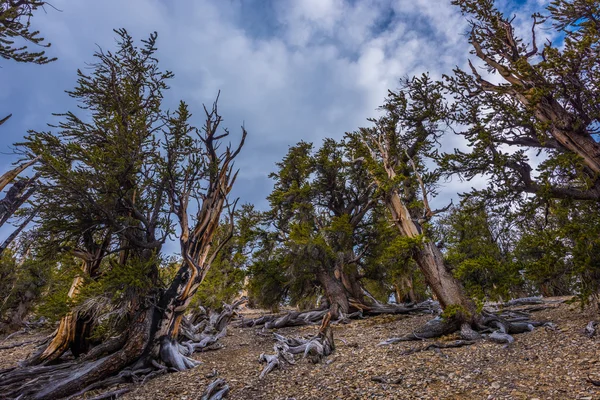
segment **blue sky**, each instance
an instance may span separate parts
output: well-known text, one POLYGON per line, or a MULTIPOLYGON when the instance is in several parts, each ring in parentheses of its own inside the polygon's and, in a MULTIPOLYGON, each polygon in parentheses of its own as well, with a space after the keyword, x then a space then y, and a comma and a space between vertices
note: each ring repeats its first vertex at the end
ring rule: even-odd
MULTIPOLYGON (((470 53, 465 35, 467 22, 447 0, 93 0, 77 1, 55 0, 51 3, 58 11, 50 7, 34 16, 32 23, 52 45, 48 55, 59 57, 57 62, 43 66, 19 64, 4 60, 0 61, 0 116, 13 112, 13 118, 0 128, 0 169, 5 172, 16 158, 11 155, 11 144, 20 140, 28 129, 41 130, 57 120, 52 114, 75 109, 75 103, 63 92, 75 86, 77 68, 84 68, 98 45, 107 51, 115 47, 113 28, 125 27, 136 39, 145 38, 152 31, 159 32, 159 57, 162 67, 175 73, 166 103, 173 108, 181 98, 188 102, 193 113, 200 117, 202 103, 210 103, 221 89, 220 110, 235 139, 239 133, 239 126, 243 123, 249 132, 247 144, 236 163, 241 171, 234 193, 244 202, 252 202, 264 209, 272 184, 268 175, 290 146, 301 140, 320 142, 323 137, 341 138, 344 133, 365 125, 368 117, 374 116, 388 89, 395 89, 399 78, 429 71, 434 78, 458 65, 465 66, 470 53)), ((502 0, 502 8, 519 11, 524 24, 543 0, 516 1, 502 0)), ((443 188, 440 203, 445 203, 458 192, 469 188, 456 182, 450 182, 443 188)), ((461 147, 460 139, 450 137, 445 140, 451 147, 461 147)))

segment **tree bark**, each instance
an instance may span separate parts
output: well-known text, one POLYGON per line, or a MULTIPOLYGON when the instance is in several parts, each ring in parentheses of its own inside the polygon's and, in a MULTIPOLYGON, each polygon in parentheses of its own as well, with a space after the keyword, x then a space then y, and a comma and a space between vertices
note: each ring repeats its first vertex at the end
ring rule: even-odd
POLYGON ((13 169, 0 176, 0 191, 2 190, 11 182, 22 172, 30 166, 36 163, 40 159, 38 157, 30 161, 23 163, 19 165, 13 169))
POLYGON ((328 303, 329 308, 332 318, 337 319, 339 318, 340 313, 349 313, 350 307, 347 294, 343 285, 340 281, 326 272, 323 271, 318 274, 319 281, 323 287, 328 303))
MULTIPOLYGON (((474 303, 467 297, 461 284, 446 267, 440 250, 430 241, 425 239, 420 242, 418 247, 414 250, 413 255, 414 259, 425 278, 427 283, 431 288, 440 303, 441 307, 445 309, 450 306, 459 306, 464 312, 457 314, 458 319, 465 319, 469 320, 475 317, 475 313, 476 309, 474 303)), ((392 215, 395 224, 402 235, 411 238, 416 238, 420 237, 421 228, 417 224, 412 218, 408 209, 402 201, 398 193, 394 190, 389 193, 385 199, 386 204, 392 215)))
POLYGON ((358 277, 358 274, 356 270, 346 264, 346 260, 353 258, 355 252, 351 252, 344 257, 343 260, 336 263, 335 272, 335 277, 341 281, 349 297, 356 302, 360 303, 364 303, 364 293, 358 277))
MULTIPOLYGON (((75 313, 71 312, 61 318, 58 328, 52 335, 50 342, 44 347, 40 349, 31 357, 23 362, 23 365, 31 366, 50 363, 55 361, 74 344, 79 343, 74 347, 75 351, 73 353, 76 357, 79 353, 79 349, 85 341, 85 338, 76 336, 76 333, 82 334, 86 333, 81 329, 77 330, 78 322, 78 318, 75 313)), ((83 276, 76 276, 73 281, 67 296, 69 299, 73 299, 78 293, 83 282, 83 276)), ((83 262, 82 268, 85 273, 85 262, 83 262)))

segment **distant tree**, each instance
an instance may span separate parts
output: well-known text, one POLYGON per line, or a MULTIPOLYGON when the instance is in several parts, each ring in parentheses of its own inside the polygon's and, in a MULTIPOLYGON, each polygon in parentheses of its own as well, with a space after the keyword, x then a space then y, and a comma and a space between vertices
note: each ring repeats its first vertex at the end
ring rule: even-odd
POLYGON ((566 200, 550 200, 542 207, 532 207, 516 226, 519 238, 515 247, 515 258, 520 263, 525 278, 535 292, 544 296, 577 295, 585 305, 591 296, 598 296, 600 277, 600 260, 598 256, 600 243, 600 214, 597 202, 566 200))
MULTIPOLYGON (((6 333, 23 328, 28 318, 32 316, 34 309, 42 303, 42 294, 50 290, 51 285, 58 281, 52 276, 57 270, 67 271, 68 258, 51 258, 43 254, 46 250, 45 245, 46 239, 33 230, 19 238, 18 245, 4 252, 0 259, 0 290, 5 295, 0 303, 0 332, 6 333), (60 262, 61 268, 57 268, 60 262)), ((67 304, 63 299, 61 306, 62 310, 66 309, 67 304)), ((61 312, 57 313, 62 316, 61 312)))
POLYGON ((444 232, 443 240, 445 261, 452 267, 453 275, 463 283, 468 295, 481 301, 488 300, 498 300, 502 298, 519 297, 523 292, 524 283, 520 271, 521 266, 514 258, 513 253, 514 247, 518 239, 512 226, 510 214, 506 209, 499 210, 502 214, 498 215, 483 202, 467 197, 460 205, 452 207, 447 214, 437 222, 444 232))
POLYGON ((366 289, 379 301, 384 303, 389 301, 392 294, 396 303, 418 303, 427 299, 430 295, 422 274, 412 258, 413 242, 399 233, 397 228, 390 221, 389 210, 379 201, 373 211, 368 216, 365 224, 371 227, 368 236, 363 239, 369 244, 362 264, 363 272, 363 277, 361 281, 366 289))
MULTIPOLYGON (((276 233, 270 237, 276 244, 264 242, 264 246, 273 248, 270 259, 260 262, 263 269, 257 276, 258 280, 265 275, 265 269, 275 271, 274 282, 285 280, 284 291, 293 304, 316 297, 315 287, 321 287, 327 300, 333 318, 362 308, 365 302, 364 292, 360 282, 361 262, 365 252, 366 241, 362 239, 368 229, 365 218, 375 203, 372 198, 373 188, 365 172, 347 159, 342 146, 333 140, 325 139, 322 146, 314 152, 311 143, 301 142, 291 148, 282 161, 277 164, 278 171, 270 175, 275 181, 274 190, 269 196, 271 208, 266 214, 266 219, 276 233), (278 276, 277 268, 283 270, 283 276, 278 276), (279 268, 272 263, 277 261, 279 268)), ((254 273, 258 272, 258 266, 253 266, 254 273)), ((272 299, 277 300, 281 296, 276 296, 272 299)))

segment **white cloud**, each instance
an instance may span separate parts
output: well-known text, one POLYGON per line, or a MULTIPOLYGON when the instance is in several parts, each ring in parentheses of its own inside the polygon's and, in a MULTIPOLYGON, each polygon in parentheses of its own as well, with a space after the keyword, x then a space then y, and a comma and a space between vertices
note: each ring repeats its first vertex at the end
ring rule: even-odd
MULTIPOLYGON (((249 132, 248 144, 237 163, 241 170, 236 191, 247 201, 263 204, 271 184, 267 177, 289 146, 301 140, 318 142, 325 136, 338 138, 364 124, 383 101, 388 89, 396 89, 400 77, 430 71, 434 78, 467 61, 469 49, 464 35, 466 23, 449 1, 417 0, 279 0, 272 2, 246 0, 255 8, 244 6, 244 1, 177 0, 92 0, 82 1, 55 0, 52 4, 63 12, 49 8, 47 14, 36 15, 32 23, 54 44, 49 53, 60 58, 52 65, 34 68, 10 64, 0 70, 4 86, 0 99, 1 110, 16 109, 7 141, 3 142, 1 151, 8 151, 9 143, 19 140, 28 128, 43 129, 46 122, 52 122, 51 113, 75 108, 61 90, 74 87, 76 70, 91 61, 95 43, 108 50, 114 48, 113 28, 125 27, 139 40, 155 30, 159 32, 159 57, 163 66, 176 72, 167 100, 173 105, 180 99, 187 100, 196 117, 201 118, 201 103, 210 103, 221 89, 220 109, 234 136, 240 131, 236 128, 244 122, 249 132)), ((447 192, 456 191, 454 182, 447 192)))

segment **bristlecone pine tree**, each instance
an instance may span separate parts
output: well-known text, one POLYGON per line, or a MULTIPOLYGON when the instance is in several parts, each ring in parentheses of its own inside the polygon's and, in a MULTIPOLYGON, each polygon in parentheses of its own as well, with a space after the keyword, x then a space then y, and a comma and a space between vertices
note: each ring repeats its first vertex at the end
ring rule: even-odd
POLYGON ((467 345, 481 336, 474 330, 499 324, 503 327, 496 335, 521 332, 531 326, 518 326, 495 317, 483 315, 467 295, 460 281, 454 276, 441 251, 433 240, 431 220, 434 216, 448 209, 432 210, 429 204, 430 197, 436 194, 436 185, 442 171, 429 169, 427 163, 434 163, 437 158, 437 147, 451 109, 445 103, 442 84, 431 80, 427 75, 404 80, 400 91, 390 92, 386 102, 382 108, 384 116, 370 121, 375 125, 347 135, 348 145, 355 161, 370 172, 371 178, 378 188, 378 194, 390 211, 391 219, 401 236, 412 242, 411 256, 417 265, 443 310, 442 316, 432 320, 408 335, 390 340, 385 343, 436 337, 459 330, 467 345))
MULTIPOLYGON (((36 52, 30 52, 26 44, 19 44, 18 41, 29 42, 41 47, 50 47, 50 43, 44 43, 44 38, 40 37, 39 32, 31 30, 31 20, 34 11, 44 6, 47 2, 36 0, 1 0, 0 5, 0 58, 26 63, 45 64, 56 60, 56 58, 47 58, 44 50, 36 52)), ((16 181, 7 192, 4 199, 0 200, 0 227, 27 201, 36 190, 36 176, 16 181)), ((36 209, 28 210, 27 215, 18 226, 0 245, 0 256, 28 224, 32 221, 36 214, 36 209)), ((22 172, 38 160, 31 160, 4 174, 0 179, 0 192, 22 172)), ((13 114, 6 116, 0 116, 0 125, 4 124, 13 114)))
POLYGON ((189 125, 190 114, 184 102, 173 115, 163 111, 162 101, 171 73, 160 70, 155 54, 157 34, 152 34, 139 48, 125 30, 118 30, 118 48, 116 52, 97 51, 90 75, 78 70, 78 85, 70 94, 89 115, 85 117, 70 112, 60 115, 61 121, 48 132, 30 132, 21 148, 33 159, 39 159, 40 188, 39 197, 45 203, 40 215, 41 227, 57 251, 81 259, 81 274, 74 279, 70 292, 72 307, 51 339, 26 363, 31 365, 0 374, 0 389, 6 398, 53 399, 150 374, 166 372, 168 368, 183 370, 197 364, 189 355, 195 348, 192 342, 182 346, 178 343, 183 314, 224 241, 213 240, 224 208, 234 209, 227 200, 236 176, 233 163, 245 140, 245 129, 238 146, 221 148, 219 144, 228 134, 222 127, 216 104, 205 110, 205 124, 201 130, 189 125), (161 248, 168 235, 177 232, 184 260, 174 278, 163 283, 161 248), (99 326, 112 337, 88 349, 90 331, 99 326), (76 362, 64 362, 59 356, 69 347, 75 356, 87 350, 76 362), (179 229, 171 225, 172 215, 177 221, 179 229))
POLYGON ((491 83, 481 69, 472 64, 470 73, 456 68, 453 75, 446 77, 445 86, 456 99, 456 111, 452 116, 454 123, 468 127, 460 132, 469 142, 470 152, 456 151, 445 158, 445 170, 459 174, 468 179, 483 173, 491 177, 489 188, 481 193, 489 198, 498 197, 515 200, 522 198, 521 193, 530 193, 541 197, 598 201, 600 197, 600 144, 597 140, 600 114, 599 97, 600 77, 597 60, 600 55, 599 34, 600 7, 597 2, 584 0, 554 0, 548 8, 549 15, 534 15, 532 23, 532 36, 526 40, 517 36, 513 22, 496 9, 492 0, 458 0, 454 1, 470 20, 472 27, 470 41, 473 47, 472 53, 482 62, 486 71, 502 78, 499 84, 491 83), (536 31, 543 27, 553 35, 564 37, 564 47, 557 47, 549 43, 538 49, 536 42, 536 31), (537 153, 541 157, 533 161, 529 157, 537 153), (538 163, 534 173, 534 161, 538 163))
POLYGON ((430 219, 440 211, 431 210, 428 197, 435 194, 435 186, 440 172, 428 170, 424 162, 433 157, 437 141, 443 132, 441 126, 447 114, 439 82, 432 82, 426 74, 421 77, 404 81, 402 90, 391 93, 382 109, 386 115, 371 121, 375 126, 348 134, 348 142, 357 163, 364 166, 370 173, 373 181, 379 189, 379 193, 390 212, 392 221, 402 236, 413 240, 412 256, 446 314, 446 318, 434 327, 432 323, 427 330, 419 333, 421 337, 436 336, 455 330, 463 323, 472 324, 476 322, 477 316, 475 305, 466 295, 462 286, 445 265, 443 255, 428 233, 430 219))
MULTIPOLYGON (((303 142, 291 147, 282 161, 277 164, 278 170, 270 175, 275 181, 274 190, 268 197, 271 207, 262 217, 267 230, 256 254, 255 262, 251 269, 251 286, 262 292, 263 305, 271 306, 286 300, 305 309, 314 306, 315 297, 322 293, 324 300, 320 308, 299 313, 295 312, 272 321, 260 319, 269 328, 278 328, 288 325, 299 325, 318 321, 328 312, 332 320, 343 319, 350 316, 416 312, 418 308, 402 305, 382 304, 365 289, 365 279, 380 277, 375 266, 369 267, 366 261, 374 261, 376 251, 383 251, 384 225, 376 223, 382 210, 376 207, 375 186, 366 170, 348 158, 344 144, 331 139, 325 139, 320 149, 314 150, 312 144, 303 142)), ((252 326, 259 321, 246 321, 252 326)))

